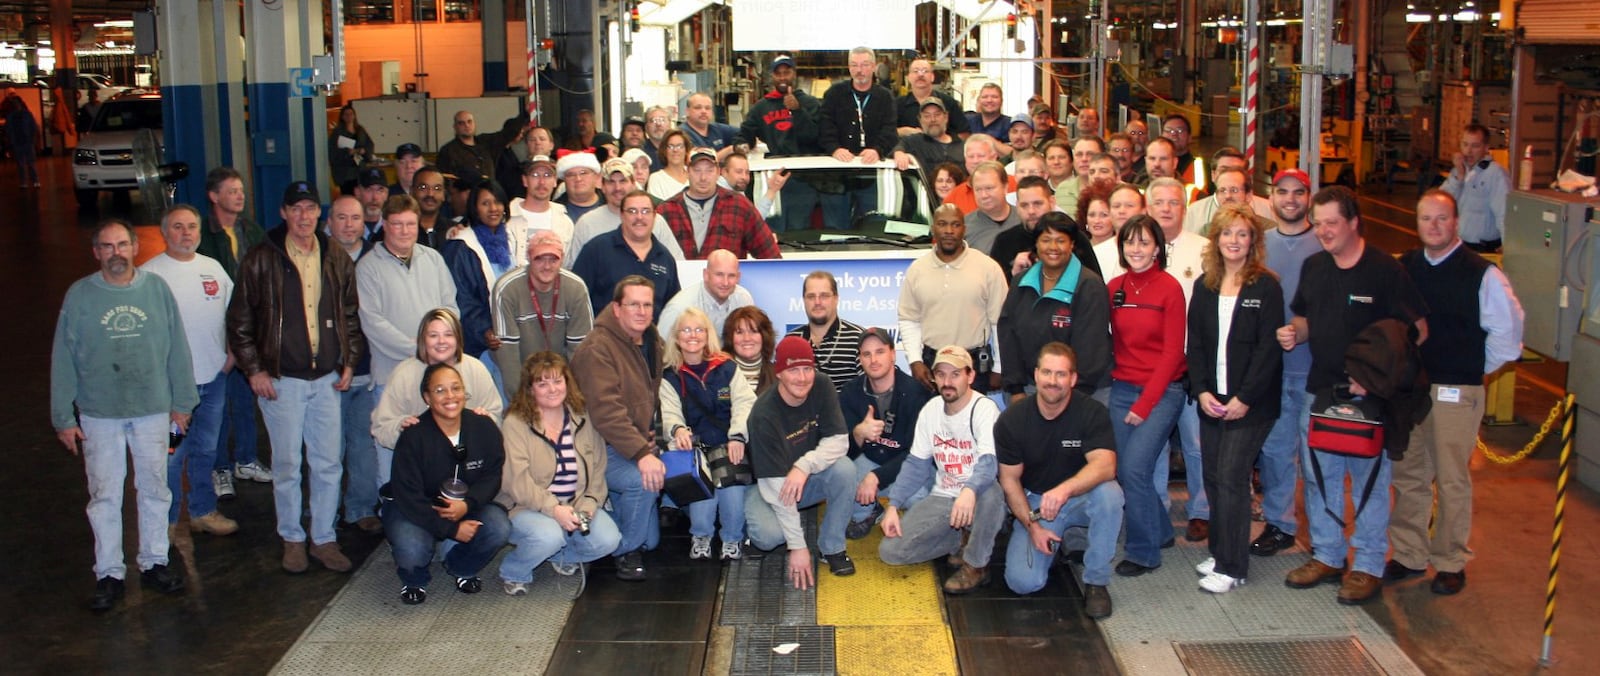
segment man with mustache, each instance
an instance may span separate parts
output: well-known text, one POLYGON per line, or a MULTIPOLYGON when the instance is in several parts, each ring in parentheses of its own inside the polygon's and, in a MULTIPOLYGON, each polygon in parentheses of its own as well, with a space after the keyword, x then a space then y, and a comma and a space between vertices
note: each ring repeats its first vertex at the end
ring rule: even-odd
POLYGON ((184 431, 199 400, 190 352, 177 304, 166 283, 158 276, 133 267, 138 242, 130 224, 113 218, 100 224, 90 241, 100 271, 77 281, 68 290, 58 319, 52 352, 51 417, 58 438, 71 454, 83 455, 90 499, 87 511, 95 539, 97 587, 88 607, 97 612, 109 610, 123 597, 126 565, 123 553, 123 489, 130 456, 138 495, 139 566, 142 585, 167 594, 180 594, 185 580, 168 566, 169 535, 166 520, 172 497, 167 485, 167 431, 184 431))

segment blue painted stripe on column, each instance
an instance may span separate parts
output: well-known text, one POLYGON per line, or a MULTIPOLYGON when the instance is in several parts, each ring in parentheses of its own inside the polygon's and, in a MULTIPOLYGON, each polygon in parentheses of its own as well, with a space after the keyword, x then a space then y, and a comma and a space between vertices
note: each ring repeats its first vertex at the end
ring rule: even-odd
POLYGON ((248 100, 248 128, 252 143, 253 203, 257 220, 265 228, 275 227, 281 220, 278 207, 285 187, 293 180, 289 139, 291 112, 290 85, 286 82, 259 82, 246 85, 248 100))
POLYGON ((317 186, 323 186, 332 173, 326 166, 318 167, 315 145, 318 131, 326 128, 326 115, 319 110, 325 103, 325 99, 317 97, 291 99, 291 106, 297 106, 307 147, 304 150, 304 161, 298 169, 296 178, 305 180, 317 186))
POLYGON ((485 93, 506 91, 508 89, 507 62, 503 61, 484 61, 483 66, 483 88, 485 93))
POLYGON ((204 178, 207 168, 203 89, 203 85, 168 85, 161 88, 163 120, 163 143, 165 147, 163 162, 182 162, 189 165, 189 176, 178 183, 175 199, 177 202, 204 205, 204 178))

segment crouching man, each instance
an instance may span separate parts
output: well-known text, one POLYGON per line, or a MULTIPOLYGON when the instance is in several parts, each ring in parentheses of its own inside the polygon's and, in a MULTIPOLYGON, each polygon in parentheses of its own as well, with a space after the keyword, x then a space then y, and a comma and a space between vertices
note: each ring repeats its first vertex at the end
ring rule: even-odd
POLYGON ((947 554, 959 569, 943 585, 948 594, 964 594, 988 582, 988 563, 1005 514, 1004 497, 995 482, 996 464, 993 430, 1001 411, 991 399, 972 393, 974 372, 968 351, 952 344, 937 351, 932 371, 940 398, 927 403, 918 418, 913 443, 899 479, 889 488, 889 504, 882 522, 885 537, 880 546, 880 560, 891 565, 917 564, 947 554), (930 494, 911 506, 902 522, 899 511, 925 483, 930 472, 935 478, 930 494))

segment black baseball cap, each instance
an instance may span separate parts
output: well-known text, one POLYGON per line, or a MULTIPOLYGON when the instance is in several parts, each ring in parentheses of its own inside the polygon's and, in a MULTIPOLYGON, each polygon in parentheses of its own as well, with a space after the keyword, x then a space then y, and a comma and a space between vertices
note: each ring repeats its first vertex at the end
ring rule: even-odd
POLYGON ((794 62, 792 56, 785 54, 781 54, 773 58, 770 66, 769 71, 775 71, 781 66, 788 66, 792 68, 794 67, 794 62))
POLYGON ((388 186, 388 181, 382 170, 376 167, 369 167, 361 170, 358 179, 359 187, 388 186))
POLYGON ((395 152, 396 159, 400 159, 410 155, 419 157, 423 156, 423 150, 416 144, 407 142, 399 145, 395 152))
POLYGON ((858 344, 858 350, 864 347, 864 342, 870 338, 874 338, 881 341, 892 349, 894 348, 894 343, 893 339, 885 329, 877 327, 871 327, 863 330, 862 336, 858 344))
POLYGON ((305 181, 293 181, 286 187, 281 204, 283 206, 289 206, 304 201, 319 202, 319 196, 314 187, 305 181))
POLYGON ((642 129, 646 127, 645 119, 637 116, 628 116, 625 120, 622 126, 625 129, 630 126, 637 126, 642 129))

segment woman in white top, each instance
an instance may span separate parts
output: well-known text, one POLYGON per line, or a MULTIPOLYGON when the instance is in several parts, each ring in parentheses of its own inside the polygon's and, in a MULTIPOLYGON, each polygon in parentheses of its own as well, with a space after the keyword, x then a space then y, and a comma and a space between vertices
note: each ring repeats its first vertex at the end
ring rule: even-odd
POLYGON ((402 430, 416 423, 419 415, 427 409, 427 404, 422 400, 420 386, 424 370, 431 364, 444 363, 454 366, 467 390, 467 405, 480 414, 490 418, 499 424, 503 409, 503 400, 488 370, 477 358, 462 353, 460 338, 462 327, 455 313, 445 308, 437 308, 426 313, 419 323, 416 354, 397 365, 382 392, 372 415, 371 432, 378 450, 378 483, 380 487, 389 481, 394 449, 402 430))
POLYGON ((660 143, 658 155, 664 165, 662 169, 651 174, 648 183, 647 191, 658 200, 666 200, 683 191, 688 185, 688 172, 687 159, 690 146, 689 138, 683 131, 675 129, 667 132, 660 143))

